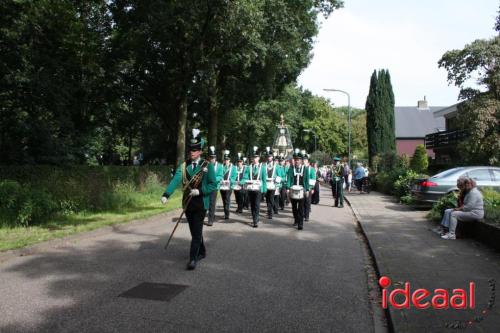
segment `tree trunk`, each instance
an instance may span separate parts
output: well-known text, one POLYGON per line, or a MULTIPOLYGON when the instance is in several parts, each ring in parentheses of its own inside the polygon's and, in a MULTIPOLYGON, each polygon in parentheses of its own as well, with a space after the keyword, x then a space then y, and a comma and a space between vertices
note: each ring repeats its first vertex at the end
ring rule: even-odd
POLYGON ((129 134, 128 143, 128 165, 132 165, 133 164, 132 157, 132 144, 133 142, 132 133, 130 130, 129 134))
POLYGON ((212 69, 211 77, 209 84, 209 125, 208 142, 209 146, 216 146, 218 142, 217 143, 218 136, 219 114, 219 107, 217 101, 217 84, 218 72, 212 69))
POLYGON ((180 101, 178 109, 178 119, 177 134, 178 132, 177 139, 177 164, 176 166, 183 162, 185 158, 185 151, 186 141, 185 143, 186 135, 187 111, 187 97, 184 93, 180 101))

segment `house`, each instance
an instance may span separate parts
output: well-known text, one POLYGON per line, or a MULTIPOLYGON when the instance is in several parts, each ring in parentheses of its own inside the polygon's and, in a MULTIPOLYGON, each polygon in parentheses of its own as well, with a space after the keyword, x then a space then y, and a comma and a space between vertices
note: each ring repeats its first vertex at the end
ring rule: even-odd
POLYGON ((435 156, 435 161, 433 163, 445 165, 450 164, 460 159, 456 150, 457 144, 467 137, 467 131, 459 128, 457 120, 457 115, 458 113, 457 108, 460 104, 456 104, 439 110, 434 111, 434 117, 437 119, 444 118, 445 122, 445 129, 441 131, 437 131, 427 134, 425 140, 426 148, 432 151, 435 156))
MULTIPOLYGON (((404 155, 413 156, 415 149, 417 145, 426 143, 426 135, 445 130, 445 118, 442 116, 436 116, 436 112, 446 108, 444 107, 429 107, 425 96, 424 99, 417 102, 417 106, 395 107, 395 114, 396 148, 398 155, 404 155)), ((428 148, 427 152, 430 157, 434 158, 435 154, 432 148, 428 148)))

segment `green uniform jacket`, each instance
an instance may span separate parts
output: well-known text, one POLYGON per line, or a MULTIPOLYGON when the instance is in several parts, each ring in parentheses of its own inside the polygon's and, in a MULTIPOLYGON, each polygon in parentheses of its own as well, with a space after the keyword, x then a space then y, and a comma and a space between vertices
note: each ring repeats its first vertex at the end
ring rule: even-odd
POLYGON ((237 176, 237 166, 234 166, 232 163, 227 166, 225 165, 219 165, 219 169, 220 167, 222 170, 222 180, 226 180, 226 174, 230 168, 231 168, 229 176, 230 186, 231 190, 232 189, 236 180, 237 176))
POLYGON ((214 163, 216 164, 212 164, 214 167, 216 179, 217 185, 217 190, 221 189, 220 188, 220 183, 223 178, 224 174, 223 165, 217 162, 214 163))
POLYGON ((260 164, 255 166, 255 170, 253 170, 254 166, 253 164, 250 164, 246 169, 244 173, 243 179, 241 183, 244 184, 249 180, 250 180, 250 173, 252 172, 253 174, 252 179, 255 180, 257 179, 257 172, 259 168, 260 165, 261 167, 260 179, 261 183, 261 192, 266 194, 267 190, 267 177, 266 164, 264 163, 258 163, 260 164))
MULTIPOLYGON (((207 209, 209 208, 210 193, 217 190, 217 185, 215 172, 213 164, 208 163, 207 172, 203 172, 203 174, 200 191, 203 196, 204 208, 207 209)), ((180 164, 177 169, 173 178, 170 183, 165 190, 165 194, 167 198, 171 196, 175 191, 183 182, 183 169, 186 165, 192 163, 189 161, 180 164)), ((204 162, 201 158, 195 170, 192 169, 192 165, 188 165, 186 172, 191 176, 195 174, 200 171, 201 165, 204 162)), ((185 202, 184 197, 182 202, 185 202)))
POLYGON ((282 178, 281 179, 281 182, 276 184, 277 189, 281 189, 285 186, 286 188, 286 175, 284 167, 278 164, 276 167, 275 178, 278 177, 282 178))
MULTIPOLYGON (((316 182, 316 171, 314 167, 312 166, 310 166, 306 169, 308 169, 309 181, 313 181, 316 182)), ((311 190, 313 190, 315 186, 310 184, 309 186, 311 190)))
MULTIPOLYGON (((287 181, 287 185, 286 188, 289 189, 293 186, 295 181, 294 172, 295 167, 290 167, 288 171, 287 181)), ((306 192, 310 190, 309 179, 309 172, 308 172, 306 167, 304 165, 304 191, 306 191, 306 192)))

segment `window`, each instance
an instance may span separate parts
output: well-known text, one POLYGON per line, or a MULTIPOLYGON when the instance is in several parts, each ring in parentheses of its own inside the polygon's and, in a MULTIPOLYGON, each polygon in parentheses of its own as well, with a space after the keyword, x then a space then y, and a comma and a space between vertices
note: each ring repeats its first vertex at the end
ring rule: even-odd
POLYGON ((477 181, 492 181, 490 173, 488 169, 477 169, 475 170, 469 171, 468 174, 469 177, 476 180, 477 181))
POLYGON ((493 171, 494 179, 498 182, 500 182, 500 171, 498 170, 494 170, 496 169, 492 170, 493 171))

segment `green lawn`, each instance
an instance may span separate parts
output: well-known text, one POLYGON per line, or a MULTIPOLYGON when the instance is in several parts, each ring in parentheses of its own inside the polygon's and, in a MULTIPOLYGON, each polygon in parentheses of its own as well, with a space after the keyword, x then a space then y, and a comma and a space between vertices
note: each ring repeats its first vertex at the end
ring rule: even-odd
POLYGON ((79 213, 68 215, 58 217, 48 223, 38 226, 26 227, 0 228, 0 251, 20 248, 52 239, 59 238, 81 232, 94 230, 104 226, 120 224, 174 210, 181 207, 181 195, 179 190, 171 199, 166 206, 162 205, 157 195, 153 197, 145 195, 144 200, 140 200, 140 205, 129 208, 106 212, 94 213, 79 213))

